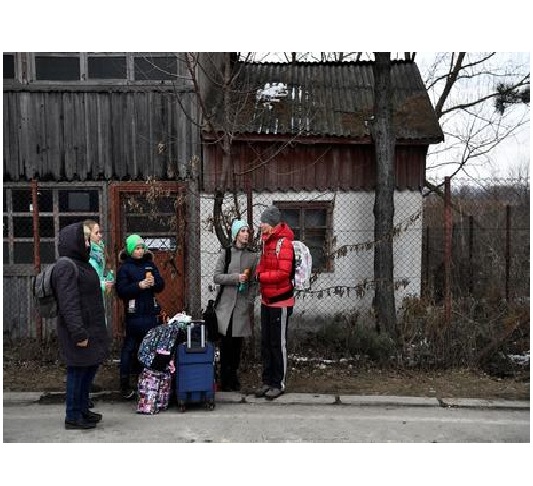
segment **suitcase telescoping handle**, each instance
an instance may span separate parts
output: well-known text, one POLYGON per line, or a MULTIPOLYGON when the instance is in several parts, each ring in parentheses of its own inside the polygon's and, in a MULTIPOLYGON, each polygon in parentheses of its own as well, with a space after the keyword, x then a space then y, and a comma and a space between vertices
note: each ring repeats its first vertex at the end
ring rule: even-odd
POLYGON ((207 350, 206 343, 205 320, 194 320, 187 324, 186 333, 187 337, 186 346, 186 353, 202 353, 207 350))

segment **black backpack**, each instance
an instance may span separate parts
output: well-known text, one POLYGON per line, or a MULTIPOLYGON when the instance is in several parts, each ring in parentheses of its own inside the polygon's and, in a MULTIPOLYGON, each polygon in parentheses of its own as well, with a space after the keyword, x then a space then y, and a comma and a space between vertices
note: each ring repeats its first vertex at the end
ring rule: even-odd
POLYGON ((209 299, 207 307, 202 316, 202 318, 205 322, 207 336, 207 340, 211 342, 216 342, 218 339, 218 322, 215 310, 214 301, 215 300, 209 299))
POLYGON ((77 280, 79 276, 79 271, 77 266, 69 257, 60 257, 54 264, 50 265, 32 279, 32 293, 37 310, 42 318, 53 318, 57 317, 58 311, 58 305, 54 290, 52 286, 51 279, 54 268, 58 261, 62 259, 67 260, 74 266, 77 280))
MULTIPOLYGON (((220 286, 216 296, 215 300, 209 299, 207 307, 202 316, 202 318, 205 322, 207 335, 207 339, 212 342, 216 342, 218 339, 218 323, 215 309, 219 302, 222 294, 223 286, 220 286)), ((225 250, 225 256, 224 273, 227 273, 229 266, 231 258, 231 247, 227 247, 225 250)))

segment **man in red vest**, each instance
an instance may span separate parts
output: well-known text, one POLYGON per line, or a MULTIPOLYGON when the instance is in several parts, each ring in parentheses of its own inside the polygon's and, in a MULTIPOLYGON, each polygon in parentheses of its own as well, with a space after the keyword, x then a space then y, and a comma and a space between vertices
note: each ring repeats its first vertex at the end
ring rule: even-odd
POLYGON ((256 390, 255 396, 272 400, 280 396, 285 390, 285 382, 287 367, 287 345, 286 341, 288 321, 294 307, 294 295, 292 275, 294 252, 292 244, 294 237, 293 230, 285 223, 280 221, 280 210, 274 206, 268 206, 261 215, 262 251, 260 261, 256 270, 256 279, 260 283, 261 295, 261 344, 262 368, 262 386, 256 390))

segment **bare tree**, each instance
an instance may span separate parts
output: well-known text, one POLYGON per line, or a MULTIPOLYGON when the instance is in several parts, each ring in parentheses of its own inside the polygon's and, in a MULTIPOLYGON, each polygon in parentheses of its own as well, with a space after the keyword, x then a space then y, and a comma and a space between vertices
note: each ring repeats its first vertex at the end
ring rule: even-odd
MULTIPOLYGON (((429 94, 434 104, 437 117, 445 134, 445 145, 429 147, 427 172, 446 170, 446 175, 453 177, 460 173, 475 179, 477 175, 473 169, 477 166, 485 167, 491 163, 491 157, 497 147, 524 128, 529 122, 529 110, 521 108, 517 103, 529 103, 529 61, 525 62, 504 58, 502 54, 494 53, 479 53, 437 53, 422 74, 429 94)), ((440 193, 438 186, 426 179, 426 187, 440 193)))

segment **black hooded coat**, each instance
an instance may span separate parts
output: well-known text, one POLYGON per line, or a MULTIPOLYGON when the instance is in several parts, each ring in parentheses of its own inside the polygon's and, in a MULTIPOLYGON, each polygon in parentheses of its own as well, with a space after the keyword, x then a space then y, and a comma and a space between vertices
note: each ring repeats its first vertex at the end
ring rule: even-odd
POLYGON ((109 356, 110 340, 107 331, 103 298, 98 275, 89 262, 89 251, 85 246, 82 221, 65 226, 59 233, 58 240, 58 248, 59 256, 67 256, 77 265, 79 275, 77 279, 74 267, 68 261, 60 260, 56 263, 51 279, 58 303, 57 332, 61 358, 69 366, 88 366, 100 364, 109 356), (88 339, 88 347, 80 347, 75 344, 88 339))

